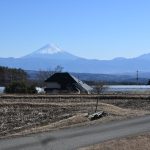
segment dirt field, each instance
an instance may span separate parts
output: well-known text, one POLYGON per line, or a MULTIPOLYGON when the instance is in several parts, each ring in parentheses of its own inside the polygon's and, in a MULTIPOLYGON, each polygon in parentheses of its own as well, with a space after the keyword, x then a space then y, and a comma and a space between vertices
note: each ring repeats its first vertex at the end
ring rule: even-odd
POLYGON ((88 95, 78 96, 70 95, 64 96, 60 95, 56 96, 30 95, 2 95, 0 98, 0 137, 2 137, 18 133, 27 133, 25 134, 36 132, 45 131, 56 128, 64 127, 80 123, 92 123, 87 119, 88 114, 94 113, 95 108, 96 100, 99 99, 99 103, 98 110, 102 110, 106 112, 107 116, 98 121, 104 122, 112 120, 119 119, 141 115, 149 114, 150 110, 150 101, 149 96, 135 95, 108 95, 94 96, 88 95))

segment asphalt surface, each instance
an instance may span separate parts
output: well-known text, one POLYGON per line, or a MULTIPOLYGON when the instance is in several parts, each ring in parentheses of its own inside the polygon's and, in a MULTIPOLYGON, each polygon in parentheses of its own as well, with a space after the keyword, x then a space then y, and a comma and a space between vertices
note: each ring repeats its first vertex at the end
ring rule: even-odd
POLYGON ((109 123, 103 124, 98 124, 86 126, 70 128, 66 129, 58 130, 44 133, 29 135, 31 136, 19 137, 10 139, 6 139, 0 140, 0 150, 71 150, 76 149, 90 145, 100 143, 104 141, 116 138, 123 137, 136 134, 150 131, 150 116, 143 116, 145 117, 140 117, 132 119, 121 121, 114 121, 109 123))

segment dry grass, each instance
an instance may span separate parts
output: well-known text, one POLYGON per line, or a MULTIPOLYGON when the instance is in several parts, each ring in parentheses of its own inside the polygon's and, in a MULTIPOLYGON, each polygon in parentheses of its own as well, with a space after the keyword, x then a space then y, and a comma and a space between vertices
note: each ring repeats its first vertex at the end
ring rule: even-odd
POLYGON ((150 132, 149 134, 141 135, 125 138, 113 140, 105 142, 101 144, 94 145, 86 148, 82 148, 79 150, 150 150, 150 132))
POLYGON ((99 103, 99 109, 104 111, 107 112, 112 115, 123 116, 140 116, 141 114, 141 116, 145 114, 149 114, 149 111, 143 110, 131 109, 127 108, 129 109, 122 108, 111 104, 102 103, 99 103))
MULTIPOLYGON (((150 112, 148 111, 141 111, 137 110, 123 109, 116 106, 115 106, 108 104, 103 103, 99 103, 98 110, 102 110, 108 114, 108 115, 98 120, 93 121, 91 122, 88 118, 88 113, 78 113, 75 115, 65 119, 51 123, 46 124, 48 125, 43 125, 27 129, 22 131, 15 134, 14 135, 14 136, 19 135, 24 135, 33 133, 49 131, 55 129, 68 127, 82 125, 91 124, 100 123, 104 123, 115 120, 120 120, 133 117, 136 116, 140 116, 148 114, 150 114, 150 112)), ((89 105, 87 103, 86 105, 87 109, 89 105)), ((79 107, 79 104, 78 105, 79 107)))

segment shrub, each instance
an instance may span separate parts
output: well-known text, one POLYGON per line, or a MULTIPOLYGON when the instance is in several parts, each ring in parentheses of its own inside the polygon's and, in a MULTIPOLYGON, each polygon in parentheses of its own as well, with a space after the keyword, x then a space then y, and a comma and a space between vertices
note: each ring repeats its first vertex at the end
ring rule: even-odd
POLYGON ((36 93, 36 90, 34 85, 29 86, 24 82, 22 81, 18 82, 20 81, 15 81, 7 85, 5 89, 5 93, 9 93, 13 94, 14 93, 18 93, 23 94, 30 93, 33 94, 31 93, 36 93))

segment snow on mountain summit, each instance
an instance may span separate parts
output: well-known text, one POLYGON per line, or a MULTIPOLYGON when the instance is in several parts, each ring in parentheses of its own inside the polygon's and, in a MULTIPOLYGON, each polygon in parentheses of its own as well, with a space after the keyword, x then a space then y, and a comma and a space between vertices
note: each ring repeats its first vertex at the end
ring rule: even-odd
POLYGON ((74 60, 78 58, 78 57, 71 54, 61 49, 53 44, 48 44, 39 49, 23 57, 23 58, 30 59, 28 58, 36 59, 34 58, 39 59, 43 59, 47 60, 52 59, 54 60, 55 59, 59 60, 57 59, 70 60, 74 60))
POLYGON ((60 48, 53 44, 48 44, 38 50, 33 53, 36 54, 34 53, 38 54, 52 54, 64 51, 60 49, 60 48))

